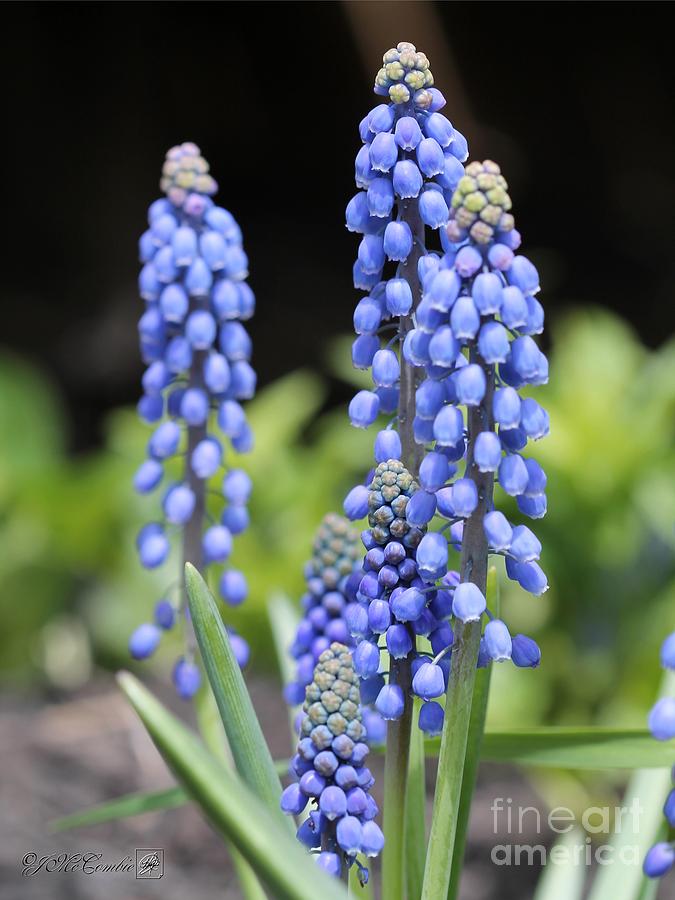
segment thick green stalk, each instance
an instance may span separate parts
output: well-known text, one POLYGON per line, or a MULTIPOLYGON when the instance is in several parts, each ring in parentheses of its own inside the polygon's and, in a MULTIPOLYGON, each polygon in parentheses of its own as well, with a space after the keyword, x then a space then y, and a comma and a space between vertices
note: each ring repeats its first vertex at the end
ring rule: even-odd
MULTIPOLYGON (((456 900, 459 889, 472 801, 478 772, 489 694, 492 665, 477 671, 472 704, 460 799, 456 834, 454 846, 448 900, 456 900)), ((487 585, 487 594, 488 606, 496 617, 500 616, 499 583, 496 567, 491 566, 488 572, 487 585)))
POLYGON ((425 821, 426 791, 424 733, 414 724, 418 719, 421 701, 415 698, 413 710, 413 725, 411 736, 406 805, 406 822, 405 845, 407 898, 420 898, 423 882, 426 848, 426 830, 425 821))
MULTIPOLYGON (((455 621, 455 639, 447 694, 431 829, 425 871, 422 900, 439 900, 446 897, 450 881, 461 798, 463 775, 467 748, 481 629, 481 621, 465 623, 455 621)), ((493 429, 492 402, 494 390, 494 370, 484 365, 487 384, 485 397, 479 407, 468 407, 468 440, 466 473, 476 484, 479 500, 477 508, 465 523, 462 543, 461 580, 473 582, 485 595, 487 587, 488 546, 483 527, 483 518, 492 505, 493 473, 481 473, 473 461, 473 449, 476 436, 480 431, 493 429)), ((473 347, 471 354, 471 362, 482 363, 473 347)))
MULTIPOLYGON (((391 659, 389 681, 401 687, 404 698, 404 710, 400 719, 388 723, 384 786, 385 793, 384 814, 384 827, 385 843, 382 872, 382 896, 390 900, 402 900, 405 896, 405 852, 406 800, 412 719, 411 664, 409 659, 391 659)), ((398 415, 403 463, 413 475, 417 474, 423 450, 414 440, 413 423, 415 412, 416 370, 405 361, 401 352, 400 393, 398 415)), ((400 201, 400 216, 411 228, 414 244, 411 254, 398 268, 397 277, 404 278, 410 283, 415 309, 421 297, 421 287, 417 272, 418 260, 424 252, 424 226, 420 218, 417 199, 400 201)), ((399 333, 401 349, 406 335, 414 326, 412 315, 400 318, 399 333)))

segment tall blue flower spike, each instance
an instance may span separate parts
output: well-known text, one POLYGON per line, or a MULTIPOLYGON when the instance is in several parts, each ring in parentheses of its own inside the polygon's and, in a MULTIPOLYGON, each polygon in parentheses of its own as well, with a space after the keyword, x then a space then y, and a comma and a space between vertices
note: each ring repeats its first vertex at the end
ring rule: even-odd
POLYGON ((438 256, 426 253, 425 229, 439 230, 447 224, 452 194, 464 172, 462 163, 467 157, 467 141, 440 112, 446 101, 434 85, 427 57, 406 41, 385 54, 375 82, 375 92, 390 100, 375 107, 360 123, 359 130, 363 145, 356 156, 355 179, 359 192, 350 200, 346 210, 346 228, 362 235, 353 272, 354 288, 368 292, 358 303, 354 315, 356 338, 351 352, 355 368, 372 369, 374 389, 360 391, 351 401, 349 412, 353 426, 366 428, 374 422, 380 413, 390 415, 396 411, 399 398, 399 365, 395 346, 400 319, 409 315, 414 303, 409 282, 400 275, 408 264, 424 266, 428 255, 438 263, 438 256), (388 262, 398 264, 387 271, 388 262))
MULTIPOLYGON (((464 525, 477 511, 488 550, 505 557, 507 576, 537 596, 549 587, 538 562, 542 544, 525 524, 513 524, 491 506, 494 479, 525 516, 536 519, 546 514, 546 477, 539 463, 520 454, 527 444, 548 434, 548 413, 533 399, 518 394, 523 386, 544 384, 548 378, 548 363, 532 337, 543 330, 543 310, 535 295, 539 289, 539 275, 530 261, 516 253, 521 237, 515 229, 506 182, 495 162, 470 163, 450 199, 450 219, 440 232, 445 254, 420 256, 418 268, 423 293, 401 351, 406 362, 420 371, 416 392, 415 441, 425 449, 419 468, 419 486, 395 457, 387 460, 378 455, 378 448, 398 447, 381 431, 374 447, 379 464, 368 500, 358 487, 346 500, 345 511, 362 515, 368 502, 370 530, 365 533, 366 571, 356 599, 368 609, 368 625, 357 637, 378 646, 382 635, 390 655, 412 657, 412 691, 424 700, 419 727, 436 734, 442 726, 442 708, 436 699, 446 692, 453 638, 449 618, 465 623, 487 620, 480 647, 479 666, 510 659, 519 667, 537 667, 541 654, 534 640, 524 635, 511 636, 505 623, 492 617, 482 590, 465 574, 449 570, 449 549, 462 550, 464 525), (405 546, 406 580, 371 548, 380 544, 382 523, 403 532, 403 521, 412 529, 413 552, 405 546), (435 516, 445 520, 440 531, 426 530, 435 516), (419 650, 419 636, 428 638, 431 651, 419 650), (467 459, 467 435, 472 436, 471 459, 467 459), (399 488, 407 500, 391 498, 399 488)), ((387 685, 378 696, 378 709, 389 718, 397 718, 404 708, 400 689, 387 685)))
MULTIPOLYGON (((151 203, 148 214, 149 227, 140 238, 141 270, 138 289, 147 306, 139 322, 140 348, 146 368, 142 381, 144 393, 137 407, 141 418, 156 427, 148 442, 147 457, 135 474, 134 487, 141 495, 161 489, 161 518, 143 527, 136 542, 142 565, 150 570, 160 566, 170 557, 170 534, 178 532, 182 546, 182 563, 189 561, 202 570, 209 565, 226 563, 232 551, 233 537, 247 528, 251 482, 244 470, 224 466, 226 441, 239 453, 251 450, 253 439, 241 402, 254 396, 256 376, 250 364, 251 342, 243 323, 252 316, 256 300, 247 282, 248 261, 242 246, 242 234, 232 215, 210 199, 218 188, 196 144, 184 143, 168 151, 160 185, 166 196, 151 203), (206 500, 209 493, 218 493, 225 502, 219 521, 210 520, 206 500), (219 492, 208 487, 215 478, 220 478, 219 492)), ((158 646, 163 631, 171 628, 185 610, 185 592, 182 588, 178 602, 164 596, 156 605, 153 623, 141 624, 132 635, 129 644, 131 655, 138 659, 149 657, 158 646)), ((201 683, 192 630, 186 622, 186 654, 175 664, 173 680, 180 697, 192 697, 201 683)), ((239 605, 248 592, 243 573, 227 567, 220 574, 220 592, 226 604, 239 605)), ((231 631, 232 646, 241 665, 246 663, 249 653, 245 640, 231 631)))
MULTIPOLYGON (((306 688, 313 680, 315 667, 322 653, 335 641, 353 650, 355 643, 347 623, 357 605, 356 593, 363 574, 362 565, 362 549, 358 531, 344 517, 330 512, 324 518, 315 536, 312 557, 305 567, 306 592, 302 598, 303 617, 298 626, 290 652, 296 662, 296 679, 287 685, 285 695, 287 702, 294 706, 304 702, 306 688)), ((380 716, 366 705, 361 710, 362 717, 369 734, 371 743, 382 743, 387 729, 380 716)))
MULTIPOLYGON (((650 731, 657 740, 665 741, 675 738, 675 697, 666 696, 657 701, 650 713, 648 721, 650 731)), ((675 867, 675 841, 657 843, 649 851, 644 861, 643 868, 646 875, 652 878, 662 877, 675 867)), ((675 670, 675 631, 664 640, 661 649, 661 663, 665 669, 675 670)), ((675 829, 675 786, 669 793, 664 804, 663 811, 670 830, 675 829)), ((675 767, 672 774, 675 783, 675 767)))
POLYGON ((291 762, 291 770, 297 779, 282 792, 281 809, 288 815, 301 816, 309 802, 312 807, 297 831, 298 839, 311 851, 319 851, 316 863, 331 874, 340 878, 345 867, 357 866, 362 884, 368 881, 368 870, 356 858, 358 854, 375 858, 383 848, 385 838, 375 820, 379 809, 369 792, 375 780, 365 764, 369 750, 359 707, 359 680, 354 670, 351 653, 345 645, 334 642, 319 657, 311 682, 307 687, 297 751, 291 762))

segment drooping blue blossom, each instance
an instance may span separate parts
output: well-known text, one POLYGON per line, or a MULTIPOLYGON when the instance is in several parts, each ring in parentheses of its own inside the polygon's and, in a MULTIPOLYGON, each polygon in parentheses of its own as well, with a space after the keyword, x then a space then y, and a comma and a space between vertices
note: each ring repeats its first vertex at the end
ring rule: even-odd
POLYGON ((344 866, 357 865, 362 883, 367 882, 368 870, 355 859, 358 853, 373 857, 378 855, 384 846, 384 837, 375 820, 379 809, 369 792, 375 780, 365 764, 369 752, 366 729, 363 724, 360 709, 359 680, 354 668, 351 652, 344 644, 333 642, 320 655, 306 690, 297 751, 291 762, 291 773, 298 779, 282 792, 281 809, 288 815, 300 816, 310 803, 310 812, 298 829, 297 838, 311 850, 321 850, 317 857, 317 864, 338 878, 344 866))
MULTIPOLYGON (((659 699, 650 712, 647 724, 656 740, 667 741, 675 738, 675 697, 666 696, 659 699)), ((643 863, 643 868, 646 875, 651 878, 662 877, 675 867, 675 841, 658 843, 650 849, 643 863)), ((663 640, 660 653, 661 663, 665 669, 675 671, 675 631, 663 640)), ((663 810, 670 830, 675 828, 675 786, 667 796, 663 810)), ((675 781, 675 768, 672 776, 675 781)))
MULTIPOLYGON (((166 196, 151 203, 148 214, 149 227, 140 240, 141 270, 138 287, 146 305, 139 322, 140 351, 147 367, 142 379, 144 393, 137 407, 141 417, 155 427, 148 443, 148 456, 134 475, 134 488, 143 495, 161 487, 161 519, 143 527, 136 542, 142 565, 149 569, 160 567, 171 555, 171 537, 178 531, 182 559, 201 567, 228 562, 232 549, 232 537, 247 527, 250 479, 240 468, 224 467, 226 443, 239 453, 251 449, 252 435, 241 402, 253 396, 256 376, 250 365, 251 342, 243 323, 252 316, 256 299, 247 283, 248 261, 242 246, 242 234, 232 215, 210 199, 218 188, 196 144, 184 143, 169 150, 164 164, 160 186, 166 196), (206 506, 207 484, 224 472, 221 492, 226 508, 217 511, 222 521, 208 521, 206 506)), ((179 601, 163 598, 155 609, 156 624, 141 625, 130 638, 130 653, 137 658, 147 658, 157 647, 163 630, 171 629, 185 607, 182 593, 179 601)), ((188 698, 198 690, 201 674, 189 647, 174 667, 173 681, 180 696, 188 698)), ((224 601, 235 606, 244 600, 247 590, 243 573, 228 567, 219 576, 224 601)), ((240 636, 230 632, 233 648, 241 664, 248 660, 248 647, 240 636)))

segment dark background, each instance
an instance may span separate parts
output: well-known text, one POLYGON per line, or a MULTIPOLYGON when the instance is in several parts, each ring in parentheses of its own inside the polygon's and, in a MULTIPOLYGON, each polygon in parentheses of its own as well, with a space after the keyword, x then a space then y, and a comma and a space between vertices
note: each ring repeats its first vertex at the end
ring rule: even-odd
MULTIPOLYGON (((398 40, 411 40, 429 55, 437 84, 449 100, 445 113, 468 136, 472 157, 498 159, 509 182, 524 246, 543 272, 544 301, 551 317, 570 304, 603 304, 628 317, 646 343, 656 347, 673 329, 673 204, 672 27, 668 5, 655 3, 217 3, 27 3, 4 5, 0 61, 4 97, 2 282, 4 290, 2 343, 42 364, 61 387, 71 414, 71 449, 81 450, 99 441, 102 418, 109 407, 136 401, 141 370, 134 327, 142 305, 136 294, 136 246, 168 146, 188 138, 199 143, 221 188, 217 199, 234 213, 243 229, 259 308, 252 324, 256 364, 262 384, 304 363, 320 367, 325 340, 350 329, 356 295, 349 277, 357 240, 343 228, 343 208, 353 192, 353 158, 359 146, 357 124, 376 100, 370 89, 381 53, 398 40)), ((332 401, 344 399, 335 385, 332 401)))

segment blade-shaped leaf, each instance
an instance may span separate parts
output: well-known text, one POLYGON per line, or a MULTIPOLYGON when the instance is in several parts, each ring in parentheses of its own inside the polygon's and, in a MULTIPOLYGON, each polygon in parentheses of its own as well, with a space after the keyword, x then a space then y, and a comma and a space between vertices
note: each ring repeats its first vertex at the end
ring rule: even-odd
POLYGON ((131 817, 145 813, 177 808, 189 803, 187 796, 182 788, 176 786, 165 790, 150 792, 139 792, 128 794, 102 804, 69 815, 50 822, 51 829, 55 831, 62 831, 80 827, 96 825, 107 822, 131 817))
POLYGON ((576 828, 566 834, 561 835, 549 852, 549 859, 538 882, 533 900, 580 900, 583 896, 586 868, 583 860, 574 849, 584 845, 586 835, 581 829, 576 828))
POLYGON ((269 750, 215 601, 202 577, 192 565, 186 563, 185 574, 191 617, 204 662, 206 671, 225 730, 236 768, 242 778, 265 802, 275 816, 283 817, 279 810, 280 784, 269 750))
MULTIPOLYGON (((647 730, 630 729, 558 727, 542 727, 522 730, 485 732, 480 759, 490 762, 509 762, 524 765, 577 769, 604 769, 661 768, 671 765, 675 748, 675 741, 657 743, 647 730)), ((432 738, 425 741, 426 753, 433 756, 439 753, 440 739, 432 738)))
POLYGON ((236 774, 224 768, 185 725, 176 718, 130 673, 121 673, 118 677, 120 686, 143 722, 159 751, 188 795, 196 802, 216 829, 234 844, 269 888, 273 896, 282 900, 315 900, 320 896, 324 900, 345 900, 346 893, 339 884, 320 870, 291 834, 236 774))

